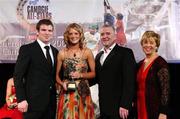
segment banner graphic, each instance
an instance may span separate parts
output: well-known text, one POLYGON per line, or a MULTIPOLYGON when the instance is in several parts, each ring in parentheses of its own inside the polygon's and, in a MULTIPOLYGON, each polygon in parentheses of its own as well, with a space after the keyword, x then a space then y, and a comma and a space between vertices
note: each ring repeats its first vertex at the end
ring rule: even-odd
POLYGON ((83 26, 86 39, 86 43, 87 47, 91 48, 95 56, 101 47, 99 29, 103 24, 108 24, 112 25, 116 28, 117 38, 117 43, 122 46, 131 48, 134 52, 136 60, 138 61, 145 57, 140 45, 140 40, 143 33, 147 30, 153 30, 161 35, 161 43, 158 51, 160 55, 164 57, 168 62, 180 62, 180 32, 180 0, 112 0, 0 0, 0 63, 13 63, 17 61, 18 51, 21 45, 30 43, 36 40, 36 30, 35 25, 39 20, 44 18, 51 19, 55 26, 55 30, 53 38, 51 42, 54 46, 58 48, 59 50, 65 46, 63 40, 63 34, 66 27, 69 23, 75 22, 80 24, 83 26))

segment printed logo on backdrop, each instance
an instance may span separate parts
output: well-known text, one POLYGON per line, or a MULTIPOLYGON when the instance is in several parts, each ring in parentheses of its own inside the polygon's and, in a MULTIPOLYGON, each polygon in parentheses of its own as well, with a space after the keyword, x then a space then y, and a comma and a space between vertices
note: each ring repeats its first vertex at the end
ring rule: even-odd
MULTIPOLYGON (((27 44, 32 42, 37 39, 36 23, 41 19, 52 19, 53 16, 52 11, 50 4, 50 0, 19 0, 17 3, 16 8, 16 12, 13 14, 15 14, 18 21, 14 23, 2 24, 0 24, 0 28, 5 28, 6 30, 6 32, 1 34, 0 36, 1 40, 0 41, 0 55, 1 53, 0 59, 0 63, 13 63, 16 61, 18 54, 19 49, 23 44, 27 44)), ((62 39, 62 37, 58 38, 57 33, 55 33, 51 44, 58 48, 64 47, 64 43, 62 39)), ((55 26, 57 25, 55 24, 54 24, 55 26)))
MULTIPOLYGON (((26 40, 31 40, 29 41, 36 40, 37 37, 36 32, 36 23, 41 19, 51 19, 53 23, 53 16, 52 10, 50 4, 50 0, 20 0, 17 7, 17 17, 19 21, 21 26, 28 31, 28 35, 26 35, 26 40)), ((63 47, 64 47, 64 43, 62 39, 62 35, 57 35, 58 33, 56 31, 59 31, 55 29, 55 31, 54 36, 52 42, 51 40, 51 44, 59 49, 63 47)), ((54 25, 57 29, 56 24, 54 24, 54 25)))
POLYGON ((36 38, 36 33, 35 24, 41 19, 52 19, 52 13, 50 9, 49 4, 50 3, 49 0, 20 0, 17 7, 17 17, 19 21, 21 26, 26 29, 29 33, 29 36, 25 37, 30 40, 35 40, 36 38))
POLYGON ((92 49, 93 53, 97 53, 100 48, 95 46, 101 44, 95 38, 99 39, 99 29, 101 25, 107 21, 112 21, 111 19, 107 19, 109 13, 115 20, 113 23, 117 29, 116 31, 120 31, 124 32, 127 41, 125 47, 128 47, 132 49, 135 55, 137 61, 141 60, 145 56, 141 48, 140 43, 141 35, 147 30, 153 30, 161 35, 161 44, 159 48, 158 53, 166 59, 170 61, 180 61, 180 52, 175 52, 180 50, 179 44, 180 42, 180 36, 177 31, 180 31, 179 16, 180 6, 179 2, 175 1, 150 0, 124 0, 120 1, 114 0, 84 0, 82 3, 82 0, 16 0, 0 0, 0 56, 0 63, 16 62, 17 57, 20 46, 32 42, 36 39, 36 28, 35 26, 38 21, 43 18, 51 19, 55 25, 55 29, 54 34, 52 42, 51 40, 52 45, 60 49, 65 46, 63 39, 63 34, 66 27, 68 23, 77 22, 83 26, 86 37, 85 41, 87 46, 92 49), (118 30, 118 21, 117 17, 120 12, 123 16, 123 22, 124 30, 118 30), (94 35, 95 37, 94 39, 90 33, 98 32, 94 35))
POLYGON ((17 12, 23 17, 24 17, 29 20, 39 20, 43 18, 51 19, 52 15, 52 11, 51 13, 48 5, 50 2, 47 0, 20 0, 17 7, 17 12))

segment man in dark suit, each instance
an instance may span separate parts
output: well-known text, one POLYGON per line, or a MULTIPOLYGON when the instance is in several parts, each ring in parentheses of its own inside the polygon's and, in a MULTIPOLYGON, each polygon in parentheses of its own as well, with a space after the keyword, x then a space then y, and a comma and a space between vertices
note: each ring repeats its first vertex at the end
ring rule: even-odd
POLYGON ((135 61, 133 53, 131 49, 119 46, 115 43, 115 29, 112 27, 114 26, 104 25, 100 30, 101 41, 104 47, 102 49, 97 55, 95 60, 96 62, 96 81, 98 82, 99 86, 99 99, 100 109, 101 119, 127 119, 129 114, 130 108, 132 104, 132 100, 134 95, 135 75, 135 61))
POLYGON ((15 85, 18 104, 18 109, 22 112, 24 112, 24 119, 55 119, 56 109, 56 94, 55 81, 56 59, 58 51, 58 50, 51 45, 50 44, 50 40, 52 37, 54 28, 53 24, 50 20, 46 19, 43 19, 38 22, 36 26, 37 32, 37 40, 32 43, 25 45, 21 46, 19 52, 19 53, 15 67, 14 75, 14 79, 15 85), (49 51, 45 49, 45 46, 49 47, 49 51))

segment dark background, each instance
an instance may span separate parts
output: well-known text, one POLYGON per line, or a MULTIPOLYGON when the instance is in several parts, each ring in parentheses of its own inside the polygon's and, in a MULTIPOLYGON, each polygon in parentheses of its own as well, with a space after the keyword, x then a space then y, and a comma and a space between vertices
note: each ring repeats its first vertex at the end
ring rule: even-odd
MULTIPOLYGON (((180 101, 178 93, 179 94, 180 94, 178 89, 178 85, 180 87, 178 79, 179 81, 180 79, 180 63, 169 63, 170 73, 170 78, 171 76, 170 83, 171 90, 170 93, 170 117, 168 118, 173 119, 178 119, 179 115, 178 113, 178 109, 179 101, 180 101)), ((2 107, 5 102, 5 98, 6 88, 7 80, 13 76, 13 73, 15 64, 13 63, 1 63, 0 66, 0 107, 2 107)))

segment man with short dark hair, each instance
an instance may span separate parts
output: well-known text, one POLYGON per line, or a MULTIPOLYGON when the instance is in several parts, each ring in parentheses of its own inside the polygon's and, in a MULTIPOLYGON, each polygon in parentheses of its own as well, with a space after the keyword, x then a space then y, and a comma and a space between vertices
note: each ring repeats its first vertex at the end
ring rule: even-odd
POLYGON ((132 100, 134 95, 135 77, 135 61, 133 53, 131 49, 119 46, 115 43, 115 29, 110 25, 104 25, 100 30, 101 44, 102 42, 103 47, 97 55, 95 60, 96 64, 96 81, 98 82, 99 86, 99 97, 100 111, 101 119, 127 119, 129 115, 130 109, 132 105, 132 100))
POLYGON ((36 26, 37 32, 37 40, 32 43, 25 45, 21 46, 19 52, 19 53, 15 67, 14 76, 14 81, 16 89, 16 92, 18 104, 18 111, 19 109, 23 113, 24 119, 55 119, 56 109, 56 94, 55 81, 56 59, 58 51, 56 48, 49 44, 52 37, 54 28, 53 24, 50 20, 46 19, 43 19, 38 22, 36 26))

